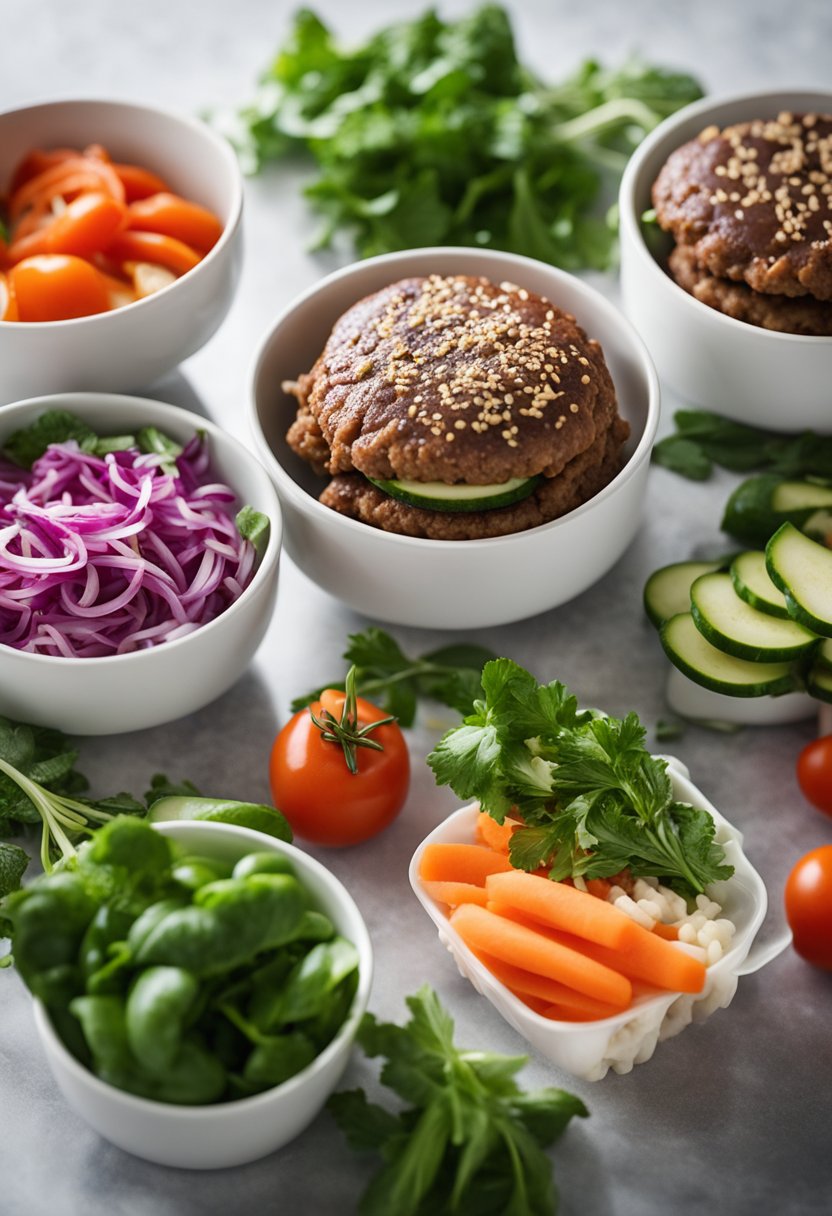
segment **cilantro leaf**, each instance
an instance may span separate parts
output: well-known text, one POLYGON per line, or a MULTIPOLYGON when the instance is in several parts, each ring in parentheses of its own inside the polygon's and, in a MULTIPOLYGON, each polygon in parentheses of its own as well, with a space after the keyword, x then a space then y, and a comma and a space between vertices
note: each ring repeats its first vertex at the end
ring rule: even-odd
POLYGON ((784 478, 820 477, 832 479, 832 438, 808 430, 794 435, 774 432, 732 421, 710 411, 698 410, 680 410, 673 415, 677 431, 655 444, 652 454, 653 461, 689 479, 705 480, 710 476, 715 464, 735 472, 763 471, 784 478))
POLYGON ((411 1019, 403 1026, 380 1023, 369 1013, 363 1019, 357 1039, 368 1055, 385 1057, 380 1079, 410 1105, 396 1115, 368 1102, 362 1090, 334 1094, 327 1105, 353 1148, 375 1148, 384 1162, 359 1203, 360 1216, 451 1216, 464 1210, 474 1216, 551 1216, 557 1206, 550 1159, 544 1150, 563 1132, 570 1118, 588 1114, 581 1100, 559 1089, 549 1088, 527 1093, 515 1079, 528 1057, 510 1057, 482 1051, 462 1051, 455 1045, 453 1020, 427 985, 407 1000, 411 1019))
POLYGON ((573 269, 610 267, 616 256, 615 219, 605 213, 627 159, 642 137, 666 116, 702 94, 693 78, 631 60, 613 71, 590 59, 560 84, 542 83, 519 60, 507 9, 487 3, 460 20, 444 22, 432 9, 411 20, 388 25, 357 47, 342 48, 320 18, 305 8, 296 17, 252 104, 226 119, 225 127, 247 171, 256 171, 267 161, 305 148, 317 173, 304 192, 323 222, 315 248, 326 248, 343 232, 361 257, 421 245, 452 244, 507 249, 573 269))

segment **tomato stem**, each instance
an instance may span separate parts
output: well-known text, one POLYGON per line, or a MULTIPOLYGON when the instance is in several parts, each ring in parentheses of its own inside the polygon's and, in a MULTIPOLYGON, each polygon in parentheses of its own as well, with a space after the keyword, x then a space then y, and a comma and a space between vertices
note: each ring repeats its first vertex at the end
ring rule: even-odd
POLYGON ((309 713, 312 720, 321 733, 322 740, 336 744, 341 746, 348 771, 355 776, 358 772, 357 749, 363 747, 378 751, 383 751, 383 744, 369 737, 371 732, 384 725, 388 725, 396 721, 395 716, 388 716, 363 726, 359 725, 356 688, 356 669, 354 665, 348 671, 345 681, 345 698, 339 720, 328 709, 323 709, 319 715, 314 714, 310 706, 309 713))

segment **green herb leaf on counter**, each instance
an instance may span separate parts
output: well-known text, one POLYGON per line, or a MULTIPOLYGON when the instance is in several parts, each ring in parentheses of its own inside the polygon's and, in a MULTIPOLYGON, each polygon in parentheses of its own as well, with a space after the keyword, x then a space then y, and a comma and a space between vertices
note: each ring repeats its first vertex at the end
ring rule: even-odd
MULTIPOLYGON (((364 632, 350 635, 343 657, 349 666, 355 666, 356 692, 396 717, 401 727, 413 725, 419 697, 432 698, 464 714, 468 713, 480 691, 480 674, 485 663, 494 658, 493 652, 472 644, 455 644, 439 648, 416 659, 406 656, 394 639, 379 627, 370 627, 364 632)), ((345 689, 344 677, 321 686, 294 700, 291 707, 293 713, 316 701, 325 688, 345 689)))
POLYGON ((339 232, 349 233, 361 257, 422 245, 451 244, 506 249, 569 268, 607 268, 615 260, 615 216, 604 217, 604 197, 613 198, 616 179, 643 136, 671 112, 703 95, 694 78, 633 61, 611 70, 591 58, 560 84, 541 83, 518 59, 508 12, 497 4, 486 4, 459 20, 443 22, 433 9, 412 20, 387 26, 353 49, 343 49, 312 10, 300 10, 254 101, 225 124, 247 171, 255 171, 268 161, 305 147, 317 163, 318 174, 305 193, 324 221, 316 248, 327 248, 339 232))
POLYGON ((514 1079, 528 1059, 460 1049, 453 1044, 453 1021, 430 988, 426 986, 406 1000, 412 1016, 405 1026, 380 1023, 370 1013, 364 1016, 357 1038, 368 1057, 385 1057, 380 1080, 409 1105, 397 1115, 368 1101, 362 1089, 333 1094, 327 1106, 353 1148, 376 1151, 385 1161, 359 1203, 359 1216, 446 1216, 459 1211, 550 1216, 558 1207, 551 1163, 545 1149, 561 1135, 571 1118, 589 1114, 582 1100, 556 1087, 525 1093, 514 1079))
POLYGON ((511 836, 511 859, 518 868, 532 870, 548 865, 551 878, 611 876, 628 867, 634 876, 656 876, 685 895, 701 892, 707 884, 733 873, 714 837, 714 822, 706 811, 674 801, 666 762, 650 754, 644 746, 645 732, 634 712, 619 720, 591 711, 578 712, 576 700, 560 682, 542 685, 515 663, 503 658, 487 664, 481 676, 484 695, 461 725, 447 732, 427 758, 439 784, 447 784, 463 799, 474 799, 500 823, 514 809, 525 825, 511 836))
POLYGON ((732 421, 712 412, 699 410, 681 410, 673 414, 677 432, 661 440, 654 446, 652 456, 654 462, 692 480, 706 480, 712 474, 714 464, 736 472, 762 471, 786 477, 820 477, 832 479, 832 437, 819 435, 812 431, 790 434, 768 431, 732 421))

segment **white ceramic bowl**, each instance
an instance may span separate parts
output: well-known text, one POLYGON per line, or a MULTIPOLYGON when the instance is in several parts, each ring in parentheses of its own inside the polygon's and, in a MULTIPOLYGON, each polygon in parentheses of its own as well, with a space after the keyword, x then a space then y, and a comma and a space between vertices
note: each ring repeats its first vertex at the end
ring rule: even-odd
POLYGON ((270 479, 254 456, 241 444, 203 416, 154 400, 104 394, 78 393, 35 398, 9 405, 0 410, 0 447, 4 437, 49 409, 64 409, 76 413, 101 434, 124 434, 141 425, 153 425, 180 441, 190 439, 197 429, 207 433, 213 469, 237 492, 241 504, 248 503, 268 516, 271 522, 269 541, 252 579, 241 596, 220 615, 190 635, 144 650, 118 656, 90 658, 62 658, 27 653, 0 644, 0 713, 22 721, 58 728, 75 735, 114 734, 155 726, 198 710, 227 690, 243 673, 264 635, 274 607, 282 532, 280 507, 270 479))
POLYGON ((350 1013, 335 1037, 306 1069, 281 1085, 249 1098, 202 1107, 178 1106, 139 1098, 102 1082, 75 1059, 57 1036, 42 1003, 34 1001, 35 1023, 51 1069, 66 1100, 100 1135, 130 1153, 156 1163, 190 1169, 213 1169, 244 1164, 277 1150, 301 1133, 318 1113, 344 1072, 358 1026, 368 1001, 373 971, 372 947, 362 916, 345 887, 321 864, 298 849, 255 831, 230 825, 191 821, 156 824, 157 830, 185 846, 191 852, 233 863, 251 851, 272 851, 290 857, 300 881, 312 895, 319 909, 329 916, 340 933, 356 946, 359 956, 359 984, 350 1013))
POLYGON ((440 940, 452 954, 462 974, 539 1053, 565 1071, 586 1080, 601 1080, 610 1068, 622 1074, 651 1057, 658 1042, 678 1033, 693 1020, 701 1021, 718 1008, 725 1008, 733 998, 739 976, 756 971, 788 945, 788 933, 766 948, 752 953, 752 944, 766 914, 767 896, 763 882, 742 852, 742 837, 688 780, 687 771, 678 760, 668 757, 675 797, 708 810, 717 824, 716 836, 736 874, 728 881, 715 883, 708 890, 737 928, 731 947, 719 962, 709 967, 703 991, 695 995, 672 993, 640 998, 626 1011, 594 1022, 580 1023, 553 1021, 534 1012, 497 980, 466 946, 449 922, 445 907, 426 895, 418 876, 421 855, 427 845, 434 842, 474 842, 477 805, 461 808, 437 827, 419 846, 410 863, 409 878, 416 896, 438 928, 440 940))
POLYGON ((653 356, 660 376, 689 405, 714 410, 738 421, 784 432, 808 428, 832 432, 829 385, 832 380, 832 338, 794 335, 769 331, 728 317, 695 299, 674 282, 645 243, 640 222, 641 214, 651 206, 651 186, 669 155, 712 123, 721 127, 738 121, 775 117, 780 111, 832 113, 832 93, 793 90, 750 94, 698 101, 665 120, 645 139, 629 161, 620 188, 621 283, 625 310, 653 356))
POLYGON ((624 552, 639 526, 651 448, 660 413, 658 382, 647 352, 631 326, 603 296, 573 276, 533 260, 506 253, 455 248, 430 248, 381 256, 348 266, 313 286, 285 309, 270 329, 255 360, 252 388, 252 424, 257 447, 276 484, 284 511, 287 552, 304 573, 330 593, 369 617, 405 625, 453 629, 484 627, 522 619, 565 603, 597 581, 624 552), (339 316, 357 300, 403 277, 433 273, 482 275, 496 281, 509 280, 548 297, 555 305, 573 313, 589 335, 600 341, 616 388, 620 410, 632 427, 625 467, 598 495, 560 519, 510 536, 460 542, 431 540, 388 533, 341 515, 317 501, 325 482, 288 448, 284 436, 296 412, 296 402, 281 391, 281 382, 310 369, 339 316))
POLYGON ((77 390, 124 391, 146 386, 200 348, 216 330, 230 306, 240 271, 242 254, 242 182, 235 155, 225 140, 196 119, 147 105, 112 100, 69 100, 45 103, 0 113, 0 191, 4 188, 16 164, 30 149, 102 143, 117 160, 134 161, 158 173, 176 192, 211 209, 224 223, 224 232, 215 246, 196 267, 157 294, 106 313, 63 321, 39 323, 0 323, 0 404, 39 394, 77 390))

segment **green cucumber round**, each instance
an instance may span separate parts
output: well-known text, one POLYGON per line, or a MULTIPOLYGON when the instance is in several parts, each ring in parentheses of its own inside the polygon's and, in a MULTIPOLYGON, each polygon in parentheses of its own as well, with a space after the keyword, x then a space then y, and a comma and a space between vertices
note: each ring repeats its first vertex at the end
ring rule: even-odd
POLYGON ((681 613, 667 621, 660 630, 660 638, 666 654, 672 663, 694 682, 713 691, 739 697, 752 697, 781 694, 795 690, 799 685, 793 674, 791 665, 785 662, 771 663, 754 662, 726 654, 709 643, 699 632, 690 613, 681 613))
POLYGON ((817 700, 832 703, 832 671, 820 664, 816 663, 810 668, 806 678, 806 687, 809 694, 817 700))
POLYGON ((723 563, 719 561, 684 561, 671 564, 658 569, 650 576, 645 585, 643 595, 643 603, 647 616, 656 628, 660 628, 663 622, 680 613, 690 610, 690 589, 694 581, 701 576, 719 570, 723 563))
POLYGON ((832 551, 806 536, 791 523, 784 523, 771 538, 766 547, 766 564, 771 579, 784 594, 790 616, 803 626, 825 637, 832 637, 832 551))
POLYGON ((753 608, 770 616, 788 620, 789 614, 784 595, 771 580, 765 564, 765 553, 760 550, 750 550, 737 555, 730 567, 730 574, 736 594, 753 608))
POLYGON ((696 627, 706 640, 720 650, 735 657, 753 661, 778 662, 796 658, 816 645, 816 635, 794 620, 776 618, 757 611, 737 595, 730 575, 717 573, 701 576, 691 587, 691 614, 696 627))
POLYGON ((407 505, 436 511, 457 512, 476 512, 508 506, 527 498, 542 480, 541 475, 528 478, 514 478, 502 483, 489 485, 449 484, 441 482, 421 482, 413 480, 395 479, 386 480, 367 478, 379 489, 407 505))

